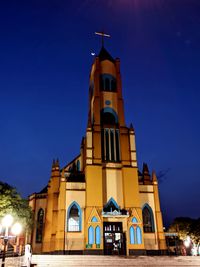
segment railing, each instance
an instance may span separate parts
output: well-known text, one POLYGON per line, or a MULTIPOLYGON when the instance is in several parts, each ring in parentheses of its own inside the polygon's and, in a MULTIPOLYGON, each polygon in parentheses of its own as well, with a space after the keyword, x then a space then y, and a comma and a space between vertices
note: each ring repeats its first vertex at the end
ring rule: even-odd
MULTIPOLYGON (((24 258, 24 256, 19 256, 17 257, 9 257, 5 259, 5 266, 12 267, 19 267, 23 266, 24 258)), ((2 259, 0 259, 0 266, 2 262, 2 259)))
POLYGON ((124 211, 123 209, 123 211, 119 210, 120 211, 115 210, 114 211, 110 211, 108 212, 102 211, 102 216, 105 217, 127 217, 129 216, 129 212, 128 211, 124 211))

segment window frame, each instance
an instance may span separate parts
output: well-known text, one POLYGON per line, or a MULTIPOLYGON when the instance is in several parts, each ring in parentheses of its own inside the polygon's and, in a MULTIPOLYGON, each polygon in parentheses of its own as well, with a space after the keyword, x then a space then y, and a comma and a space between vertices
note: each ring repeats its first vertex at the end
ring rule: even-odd
POLYGON ((143 226, 143 228, 144 233, 154 233, 155 231, 154 222, 154 218, 152 208, 147 204, 145 204, 142 209, 143 226), (150 222, 150 224, 148 221, 148 224, 144 222, 147 221, 143 218, 145 217, 144 210, 147 210, 149 214, 150 222))
POLYGON ((68 208, 67 215, 67 232, 81 232, 82 230, 82 213, 81 209, 79 205, 76 201, 73 201, 68 208), (69 229, 70 225, 69 224, 70 214, 71 208, 75 205, 78 210, 78 219, 79 217, 78 226, 78 230, 73 230, 69 229))
POLYGON ((38 211, 37 215, 37 219, 36 234, 36 243, 42 243, 43 236, 43 232, 44 218, 44 209, 40 208, 38 211), (41 213, 42 211, 42 215, 41 213), (42 216, 42 220, 41 218, 42 216))

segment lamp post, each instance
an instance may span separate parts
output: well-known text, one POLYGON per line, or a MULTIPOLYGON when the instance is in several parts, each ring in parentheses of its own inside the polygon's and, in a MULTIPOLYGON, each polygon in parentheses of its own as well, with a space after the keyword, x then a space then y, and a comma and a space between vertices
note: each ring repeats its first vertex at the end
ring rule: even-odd
POLYGON ((4 242, 4 248, 2 258, 2 262, 1 267, 4 267, 5 265, 6 252, 8 243, 8 240, 15 237, 21 232, 22 228, 20 224, 18 223, 13 224, 13 217, 9 214, 2 219, 0 230, 0 231, 4 230, 4 235, 1 236, 4 242), (13 234, 15 235, 9 235, 9 229, 12 225, 11 232, 13 234))

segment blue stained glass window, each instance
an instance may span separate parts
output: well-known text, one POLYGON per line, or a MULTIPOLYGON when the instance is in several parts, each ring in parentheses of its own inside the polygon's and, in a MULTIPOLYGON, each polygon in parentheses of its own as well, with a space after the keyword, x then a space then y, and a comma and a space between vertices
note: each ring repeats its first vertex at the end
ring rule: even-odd
POLYGON ((94 229, 91 225, 88 230, 88 242, 90 245, 94 244, 94 229))
POLYGON ((94 222, 98 222, 98 219, 94 216, 91 221, 94 222))
POLYGON ((130 238, 130 244, 135 244, 135 231, 132 225, 129 230, 130 238))
POLYGON ((136 236, 137 244, 142 244, 142 234, 141 229, 138 225, 137 227, 136 230, 136 236))
POLYGON ((97 226, 95 230, 95 234, 96 240, 95 240, 97 245, 99 245, 101 242, 101 231, 99 226, 97 226))
POLYGON ((132 222, 135 223, 139 222, 138 221, 135 216, 133 219, 132 217, 132 222))

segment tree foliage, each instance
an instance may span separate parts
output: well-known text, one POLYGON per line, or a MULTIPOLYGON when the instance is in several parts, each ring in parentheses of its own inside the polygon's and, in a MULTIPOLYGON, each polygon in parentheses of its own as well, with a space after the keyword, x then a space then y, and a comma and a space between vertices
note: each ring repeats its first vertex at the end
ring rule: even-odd
POLYGON ((14 220, 20 222, 23 226, 23 228, 27 230, 31 228, 32 224, 32 212, 27 200, 22 198, 15 188, 8 184, 1 181, 0 182, 0 218, 1 218, 7 214, 11 214, 14 218, 14 220))
POLYGON ((195 244, 200 244, 200 218, 196 220, 193 220, 195 221, 191 224, 190 229, 190 230, 189 234, 191 238, 195 244))
POLYGON ((190 237, 195 244, 200 244, 200 218, 198 219, 194 219, 187 217, 177 217, 170 226, 169 229, 170 232, 177 232, 180 239, 182 240, 186 240, 187 236, 191 236, 190 237))

